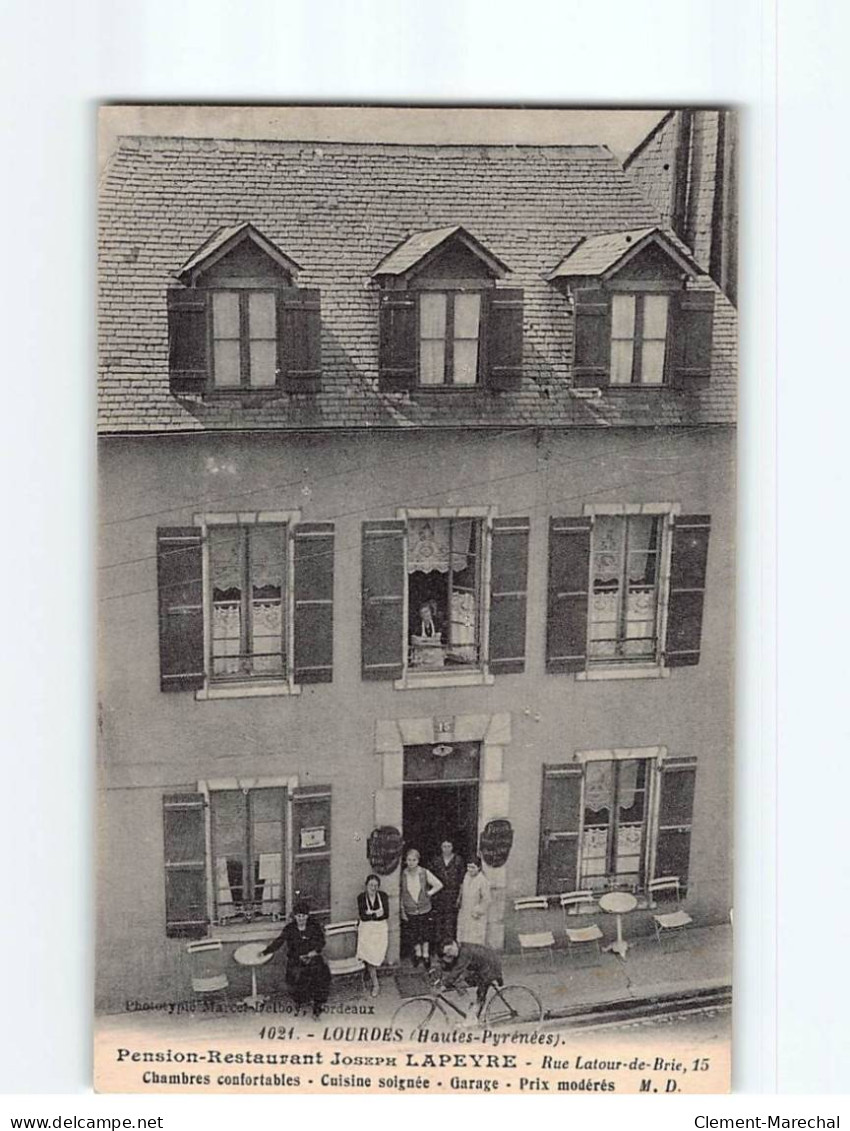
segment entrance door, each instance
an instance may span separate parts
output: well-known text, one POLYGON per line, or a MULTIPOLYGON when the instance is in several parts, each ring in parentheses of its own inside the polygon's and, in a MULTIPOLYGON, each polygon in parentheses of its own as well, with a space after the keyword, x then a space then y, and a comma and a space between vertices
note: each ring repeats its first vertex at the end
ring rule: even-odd
POLYGON ((467 861, 477 850, 478 783, 440 783, 403 786, 403 831, 405 851, 413 847, 419 850, 422 864, 426 866, 438 855, 443 839, 451 840, 457 854, 467 861))
POLYGON ((421 864, 426 865, 438 854, 442 840, 450 839, 458 855, 467 860, 477 852, 479 751, 477 744, 460 742, 405 747, 404 761, 402 829, 406 851, 411 848, 419 849, 421 864))

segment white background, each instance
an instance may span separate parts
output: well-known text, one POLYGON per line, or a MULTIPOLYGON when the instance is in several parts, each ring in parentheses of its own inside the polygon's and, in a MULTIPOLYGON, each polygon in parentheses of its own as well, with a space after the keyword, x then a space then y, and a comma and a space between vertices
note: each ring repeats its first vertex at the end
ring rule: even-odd
MULTIPOLYGON (((248 1111, 272 1122, 315 1111, 314 1100, 159 1100, 89 1099, 92 932, 94 624, 94 300, 95 118, 97 101, 405 102, 648 105, 738 102, 744 112, 740 564, 740 631, 736 923, 735 1089, 753 1094, 846 1091, 850 993, 844 959, 850 935, 847 681, 848 599, 846 286, 836 277, 847 261, 847 8, 833 0, 772 4, 746 0, 572 0, 451 0, 329 0, 226 3, 222 0, 84 0, 53 6, 6 0, 0 90, 2 236, 2 397, 0 415, 4 532, 1 567, 3 724, 0 1093, 77 1093, 74 1102, 55 1096, 12 1101, 23 1114, 167 1114, 166 1127, 199 1120, 221 1126, 248 1111)), ((571 1113, 606 1120, 636 1117, 694 1126, 689 1101, 590 1101, 571 1113)), ((738 1100, 694 1103, 712 1114, 815 1113, 813 1102, 738 1100)), ((383 1099, 373 1111, 382 1120, 418 1122, 424 1109, 383 1099)), ((338 1119, 345 1101, 325 1098, 320 1109, 338 1119)))

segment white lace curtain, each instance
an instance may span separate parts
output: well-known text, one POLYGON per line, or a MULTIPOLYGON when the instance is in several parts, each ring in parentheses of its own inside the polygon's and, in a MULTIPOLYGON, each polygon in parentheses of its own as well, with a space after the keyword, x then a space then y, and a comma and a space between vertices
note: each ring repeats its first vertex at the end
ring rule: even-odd
POLYGON ((460 572, 467 567, 473 520, 423 519, 410 521, 408 527, 408 572, 433 572, 448 573, 451 553, 451 567, 454 572, 460 572), (453 527, 451 534, 451 552, 450 547, 450 522, 453 527))
MULTIPOLYGON (((283 529, 279 528, 263 528, 258 526, 251 529, 251 576, 253 585, 258 588, 269 587, 282 587, 283 582, 285 545, 283 529)), ((241 589, 243 584, 242 553, 242 540, 246 533, 245 528, 230 527, 211 530, 211 554, 213 585, 220 590, 241 589)))
MULTIPOLYGON (((615 763, 611 761, 591 761, 586 764, 585 783, 585 808, 595 813, 612 806, 614 798, 614 783, 615 763)), ((634 802, 638 776, 638 760, 624 760, 619 763, 619 793, 618 802, 621 810, 629 810, 634 802)))
MULTIPOLYGON (((593 534, 594 554, 594 580, 604 582, 619 580, 621 574, 624 543, 626 531, 626 518, 615 516, 598 516, 595 521, 593 534)), ((628 519, 629 525, 629 558, 627 569, 629 580, 639 582, 646 578, 648 554, 653 548, 654 517, 648 516, 633 516, 628 519)))

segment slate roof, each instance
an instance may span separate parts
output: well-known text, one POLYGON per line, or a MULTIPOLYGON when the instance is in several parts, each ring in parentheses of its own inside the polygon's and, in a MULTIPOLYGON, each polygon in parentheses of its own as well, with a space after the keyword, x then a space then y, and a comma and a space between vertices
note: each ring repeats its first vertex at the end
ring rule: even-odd
POLYGON ((272 244, 247 221, 219 228, 188 260, 177 273, 181 279, 188 279, 196 269, 214 259, 219 254, 223 254, 246 232, 250 233, 255 242, 290 274, 300 270, 300 266, 288 257, 278 248, 272 244))
POLYGON ((383 259, 373 272, 374 276, 389 275, 404 275, 453 237, 458 236, 500 275, 506 273, 508 268, 495 257, 460 225, 454 225, 428 231, 415 233, 383 259))
MULTIPOLYGON (((660 218, 604 147, 443 146, 157 138, 122 138, 107 167, 101 187, 99 251, 99 430, 103 433, 340 428, 685 425, 734 422, 736 325, 734 307, 717 291, 712 379, 701 391, 610 389, 591 401, 571 390, 572 320, 568 303, 547 278, 582 237, 657 226, 660 218), (231 399, 178 399, 169 392, 165 293, 182 267, 220 228, 250 223, 301 266, 297 284, 321 289, 323 374, 320 391, 231 399), (415 233, 462 225, 511 270, 500 285, 525 288, 523 387, 502 393, 487 390, 382 392, 377 383, 378 289, 370 277, 379 263, 415 233)), ((698 284, 716 290, 709 279, 698 284)))
POLYGON ((657 227, 606 233, 591 236, 574 247, 551 274, 550 279, 562 278, 604 276, 612 272, 624 257, 651 242, 655 241, 673 257, 682 263, 694 275, 703 274, 702 270, 673 232, 663 230, 657 227))

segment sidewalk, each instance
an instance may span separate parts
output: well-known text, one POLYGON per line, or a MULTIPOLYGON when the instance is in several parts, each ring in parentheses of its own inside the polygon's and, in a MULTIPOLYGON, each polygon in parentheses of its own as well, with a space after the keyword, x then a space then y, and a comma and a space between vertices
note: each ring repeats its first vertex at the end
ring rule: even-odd
POLYGON ((513 955, 505 956, 503 967, 506 981, 524 982, 537 992, 549 1017, 565 1016, 580 1009, 614 1002, 633 1001, 731 986, 732 936, 730 925, 692 929, 664 939, 661 945, 652 937, 639 938, 630 948, 626 960, 604 952, 600 958, 588 949, 575 955, 556 951, 552 965, 538 958, 532 963, 513 955))
MULTIPOLYGON (((585 947, 574 953, 558 949, 551 955, 528 959, 512 954, 503 955, 503 971, 506 982, 520 982, 535 990, 542 1002, 548 1019, 564 1018, 609 1003, 634 1002, 731 986, 732 928, 726 925, 690 929, 664 939, 660 946, 653 936, 638 938, 630 947, 626 960, 585 947)), ((170 1014, 146 1012, 112 1014, 98 1017, 98 1027, 102 1032, 130 1026, 141 1032, 184 1034, 207 1030, 222 1036, 256 1031, 258 1023, 290 1024, 285 1015, 246 1009, 232 999, 237 1009, 224 1014, 170 1014)), ((387 969, 381 978, 381 994, 375 999, 362 989, 359 978, 346 977, 333 985, 327 1009, 319 1022, 308 1025, 308 1029, 388 1024, 401 1001, 393 971, 387 969)), ((422 992, 428 992, 423 978, 422 992)))

